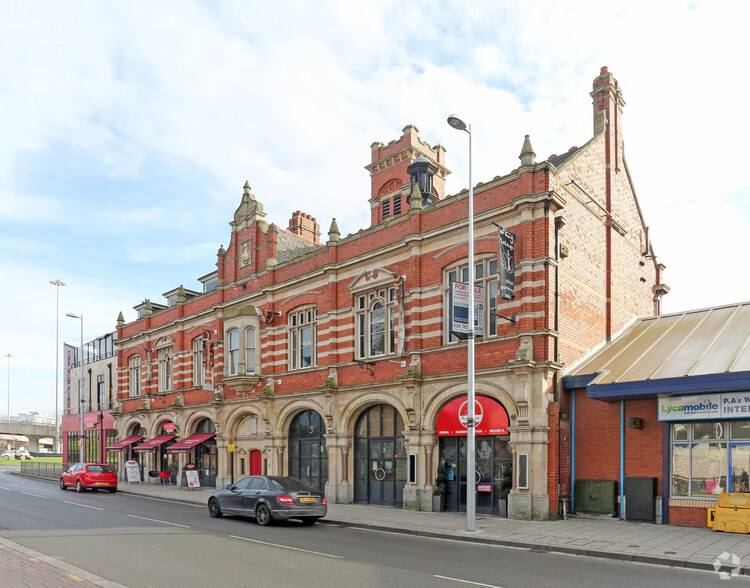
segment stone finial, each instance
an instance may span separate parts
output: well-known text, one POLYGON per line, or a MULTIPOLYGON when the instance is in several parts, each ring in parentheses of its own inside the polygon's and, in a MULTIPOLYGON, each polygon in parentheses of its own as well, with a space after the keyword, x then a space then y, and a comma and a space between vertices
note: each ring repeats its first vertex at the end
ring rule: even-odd
POLYGON ((248 181, 246 181, 243 187, 243 194, 241 202, 235 213, 234 218, 235 223, 245 219, 252 221, 266 216, 263 210, 263 205, 255 199, 254 195, 250 191, 250 186, 248 181))
POLYGON ((336 218, 333 218, 328 233, 328 242, 338 242, 340 239, 340 233, 337 224, 336 218))
POLYGON ((415 182, 414 187, 408 201, 410 210, 423 210, 423 199, 419 184, 415 182))
POLYGON ((117 328, 120 328, 124 327, 125 323, 124 317, 122 311, 120 311, 118 315, 117 322, 117 328))
POLYGON ((521 153, 519 157, 522 166, 529 165, 533 165, 535 162, 535 157, 536 155, 531 144, 530 140, 529 135, 525 135, 525 139, 523 145, 521 153))
POLYGON ((218 250, 217 255, 222 256, 223 256, 226 254, 226 250, 225 249, 224 250, 223 243, 218 250))
POLYGON ((146 303, 144 307, 144 314, 145 316, 149 316, 153 314, 153 310, 151 301, 148 299, 146 299, 146 303))
POLYGON ((177 302, 180 303, 185 303, 186 301, 186 297, 185 290, 183 286, 184 285, 180 285, 178 290, 177 297, 177 302))

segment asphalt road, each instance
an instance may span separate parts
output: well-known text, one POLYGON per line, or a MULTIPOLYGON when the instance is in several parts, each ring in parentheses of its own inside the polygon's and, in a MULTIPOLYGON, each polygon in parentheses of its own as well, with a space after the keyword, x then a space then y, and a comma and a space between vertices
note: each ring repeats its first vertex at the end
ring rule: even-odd
MULTIPOLYGON (((28 547, 128 587, 253 586, 355 587, 362 588, 398 585, 408 587, 554 587, 653 586, 682 588, 727 585, 714 573, 468 543, 339 527, 322 523, 308 528, 293 522, 261 528, 250 519, 225 517, 212 520, 203 507, 119 493, 61 491, 53 483, 18 477, 2 471, 0 479, 0 535, 28 547)), ((748 585, 748 578, 732 578, 733 585, 748 585)))

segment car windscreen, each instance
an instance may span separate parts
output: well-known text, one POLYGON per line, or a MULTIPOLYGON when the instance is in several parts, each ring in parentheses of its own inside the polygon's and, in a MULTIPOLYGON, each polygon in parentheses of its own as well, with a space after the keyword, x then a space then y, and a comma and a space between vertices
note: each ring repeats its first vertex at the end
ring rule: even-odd
POLYGON ((278 477, 269 479, 274 488, 278 490, 295 491, 310 491, 315 492, 316 490, 305 482, 288 477, 278 477))
POLYGON ((115 473, 112 467, 105 465, 90 465, 86 467, 88 472, 97 473, 115 473))

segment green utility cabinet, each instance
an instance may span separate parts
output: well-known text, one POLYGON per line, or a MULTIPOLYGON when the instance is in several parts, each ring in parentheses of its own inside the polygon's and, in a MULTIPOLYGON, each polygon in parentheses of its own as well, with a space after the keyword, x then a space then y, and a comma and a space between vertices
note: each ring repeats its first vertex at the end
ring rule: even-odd
POLYGON ((617 482, 609 480, 576 480, 574 489, 575 509, 575 513, 605 516, 616 516, 617 512, 617 482))

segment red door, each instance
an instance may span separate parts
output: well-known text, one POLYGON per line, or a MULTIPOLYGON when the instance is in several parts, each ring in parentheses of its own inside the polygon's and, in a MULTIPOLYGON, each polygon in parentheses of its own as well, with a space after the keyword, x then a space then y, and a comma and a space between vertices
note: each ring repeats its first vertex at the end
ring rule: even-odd
POLYGON ((250 468, 249 475, 262 475, 262 461, 261 452, 258 450, 254 450, 250 452, 250 468))

